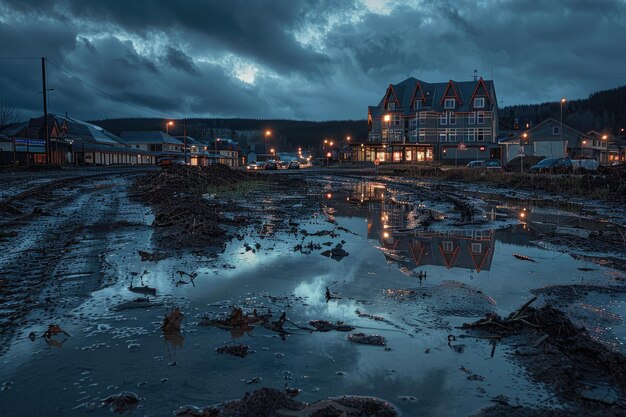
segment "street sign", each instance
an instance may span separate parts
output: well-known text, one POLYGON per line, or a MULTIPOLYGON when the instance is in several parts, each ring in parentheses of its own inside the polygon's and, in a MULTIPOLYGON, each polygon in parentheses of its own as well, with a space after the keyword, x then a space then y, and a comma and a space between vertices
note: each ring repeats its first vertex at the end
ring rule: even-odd
POLYGON ((462 142, 458 144, 458 150, 463 151, 467 150, 467 146, 462 142))
POLYGON ((374 163, 377 167, 380 163, 380 161, 377 157, 374 161, 374 163))

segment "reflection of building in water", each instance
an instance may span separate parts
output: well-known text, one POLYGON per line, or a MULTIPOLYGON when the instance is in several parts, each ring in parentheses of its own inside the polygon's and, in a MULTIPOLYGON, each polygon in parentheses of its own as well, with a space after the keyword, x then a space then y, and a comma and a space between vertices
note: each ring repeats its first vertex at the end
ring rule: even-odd
POLYGON ((457 230, 441 232, 427 231, 419 231, 415 229, 418 223, 415 218, 419 216, 419 212, 413 210, 412 205, 402 204, 371 203, 368 215, 368 238, 377 240, 386 251, 386 255, 395 261, 411 269, 426 265, 438 265, 450 268, 456 267, 480 271, 490 269, 495 247, 495 232, 491 230, 457 230))

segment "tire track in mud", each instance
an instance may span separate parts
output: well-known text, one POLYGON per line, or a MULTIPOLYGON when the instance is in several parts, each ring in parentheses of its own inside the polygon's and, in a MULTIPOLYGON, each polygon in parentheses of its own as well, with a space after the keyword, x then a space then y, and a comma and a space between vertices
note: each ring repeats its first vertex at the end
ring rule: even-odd
POLYGON ((15 233, 13 238, 0 242, 0 251, 4 254, 0 260, 0 347, 0 356, 8 347, 8 341, 19 327, 33 320, 39 321, 43 318, 53 319, 58 312, 57 307, 70 307, 83 299, 88 293, 97 289, 101 280, 100 256, 106 247, 106 234, 116 226, 115 219, 120 210, 121 201, 128 187, 129 179, 116 177, 79 177, 61 180, 48 188, 38 186, 17 195, 25 207, 33 206, 42 210, 32 214, 9 217, 2 228, 15 233), (42 310, 34 317, 27 317, 32 310, 42 310))

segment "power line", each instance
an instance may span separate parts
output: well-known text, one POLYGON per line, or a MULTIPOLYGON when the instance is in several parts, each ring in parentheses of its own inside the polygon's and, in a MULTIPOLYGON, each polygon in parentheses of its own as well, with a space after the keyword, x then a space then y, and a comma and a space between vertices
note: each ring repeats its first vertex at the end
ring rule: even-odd
POLYGON ((129 106, 143 111, 157 116, 164 119, 168 119, 169 118, 161 114, 153 111, 149 109, 126 101, 122 99, 112 95, 96 87, 92 84, 71 73, 60 66, 49 60, 47 60, 48 63, 57 68, 69 76, 76 79, 85 85, 106 96, 113 100, 120 102, 129 106))
POLYGON ((42 59, 39 57, 34 57, 36 58, 30 57, 0 57, 0 60, 37 60, 42 59))

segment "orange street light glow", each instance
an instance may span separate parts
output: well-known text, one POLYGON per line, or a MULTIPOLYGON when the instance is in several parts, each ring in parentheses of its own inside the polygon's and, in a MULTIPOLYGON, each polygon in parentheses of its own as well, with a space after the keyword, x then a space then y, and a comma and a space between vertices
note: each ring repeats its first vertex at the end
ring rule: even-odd
POLYGON ((270 136, 272 132, 269 130, 268 129, 265 133, 266 136, 270 136))
POLYGON ((387 114, 384 116, 384 121, 387 122, 391 121, 390 120, 390 116, 391 115, 387 114))
POLYGON ((567 101, 566 98, 562 98, 561 101, 561 103, 565 103, 567 101))

